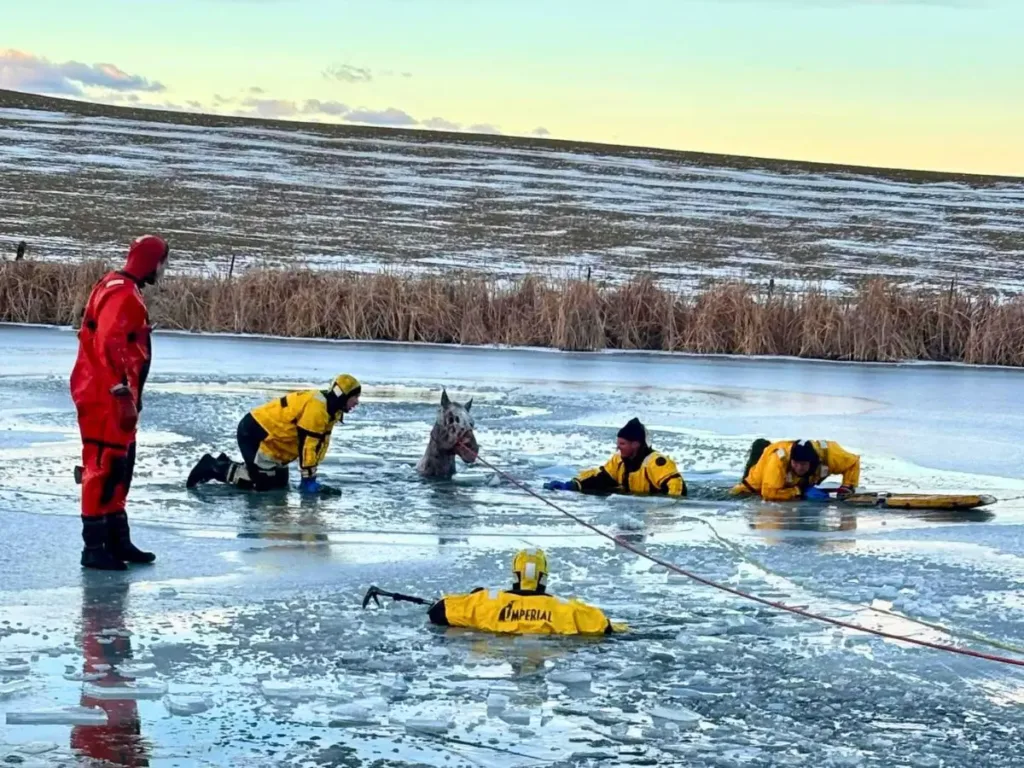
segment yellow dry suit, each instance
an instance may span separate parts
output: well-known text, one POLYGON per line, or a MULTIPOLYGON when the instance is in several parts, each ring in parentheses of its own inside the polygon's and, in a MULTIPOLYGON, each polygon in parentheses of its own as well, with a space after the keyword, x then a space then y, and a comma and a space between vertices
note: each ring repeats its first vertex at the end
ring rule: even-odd
MULTIPOLYGON (((333 428, 343 420, 343 411, 339 408, 333 413, 328 405, 328 394, 320 390, 304 390, 292 392, 252 410, 251 415, 266 433, 259 446, 257 461, 263 459, 279 465, 287 465, 298 458, 302 477, 314 477, 328 450, 333 428)), ((337 378, 333 387, 340 393, 341 401, 360 390, 359 382, 353 377, 346 374, 337 378)))
POLYGON ((567 600, 540 592, 489 590, 479 588, 468 594, 449 595, 436 602, 429 610, 430 622, 438 625, 470 628, 483 631, 507 634, 551 634, 566 635, 589 634, 608 634, 625 629, 624 625, 614 625, 600 609, 574 599, 567 600))
POLYGON ((681 473, 672 459, 645 446, 638 455, 626 461, 617 451, 603 466, 583 471, 573 481, 576 490, 584 492, 625 492, 635 494, 657 494, 673 496, 687 496, 687 487, 681 473))
POLYGON ((567 600, 546 594, 546 582, 548 567, 545 553, 540 548, 519 551, 513 559, 512 570, 516 582, 510 591, 479 588, 468 594, 445 596, 430 607, 428 616, 432 624, 469 628, 496 633, 519 634, 599 635, 625 631, 627 627, 623 624, 612 624, 601 610, 575 599, 567 600))
POLYGON ((759 458, 751 457, 752 463, 743 480, 732 489, 732 495, 758 494, 766 501, 788 501, 800 498, 807 488, 818 485, 832 474, 842 474, 842 485, 852 489, 856 489, 860 476, 860 457, 847 451, 834 441, 814 440, 809 442, 818 458, 818 462, 812 466, 808 476, 802 478, 793 473, 790 462, 794 441, 781 441, 769 444, 764 449, 759 458))

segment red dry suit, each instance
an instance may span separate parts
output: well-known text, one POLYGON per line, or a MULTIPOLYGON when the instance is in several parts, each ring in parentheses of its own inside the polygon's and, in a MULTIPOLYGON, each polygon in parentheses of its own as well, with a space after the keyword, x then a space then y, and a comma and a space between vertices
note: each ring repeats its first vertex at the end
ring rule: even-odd
POLYGON ((134 241, 124 270, 108 273, 94 286, 88 300, 79 332, 79 351, 70 381, 71 395, 76 407, 83 445, 82 500, 82 517, 98 517, 124 510, 134 468, 137 415, 152 356, 148 312, 139 285, 154 274, 167 255, 167 245, 161 238, 145 236, 134 241))

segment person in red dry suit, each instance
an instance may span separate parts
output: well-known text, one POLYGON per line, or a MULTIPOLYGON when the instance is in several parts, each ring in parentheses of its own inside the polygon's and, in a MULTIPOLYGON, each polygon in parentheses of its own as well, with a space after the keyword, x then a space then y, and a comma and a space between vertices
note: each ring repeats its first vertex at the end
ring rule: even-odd
MULTIPOLYGON (((117 688, 135 680, 121 668, 130 663, 133 656, 130 635, 125 626, 125 606, 129 587, 128 583, 87 583, 83 586, 82 605, 81 646, 84 657, 83 672, 90 677, 99 677, 84 683, 99 688, 117 688)), ((79 706, 101 709, 107 716, 106 725, 79 725, 71 729, 70 747, 85 757, 115 765, 136 767, 149 766, 149 746, 141 734, 141 719, 137 703, 130 695, 124 698, 96 697, 83 690, 79 706)))
POLYGON ((75 404, 83 445, 80 479, 82 485, 83 567, 104 570, 126 570, 126 563, 152 563, 156 556, 141 550, 132 544, 125 506, 135 464, 137 422, 142 406, 142 393, 149 371, 152 353, 149 318, 141 288, 158 281, 168 260, 169 246, 160 236, 142 235, 131 244, 124 269, 106 274, 93 288, 86 305, 80 330, 78 355, 70 380, 71 395, 75 404))

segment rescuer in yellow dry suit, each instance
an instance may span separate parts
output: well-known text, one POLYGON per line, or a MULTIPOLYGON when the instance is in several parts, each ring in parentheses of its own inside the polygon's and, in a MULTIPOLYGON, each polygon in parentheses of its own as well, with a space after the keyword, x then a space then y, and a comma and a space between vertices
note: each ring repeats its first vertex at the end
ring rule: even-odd
POLYGON ((585 470, 571 481, 550 481, 544 484, 544 488, 550 490, 572 490, 587 493, 608 493, 655 494, 681 497, 687 494, 686 483, 673 460, 652 449, 648 443, 646 429, 638 419, 633 418, 617 434, 617 452, 601 467, 585 470))
POLYGON ((510 591, 479 588, 468 594, 445 596, 430 607, 428 613, 431 623, 437 625, 470 628, 483 631, 508 634, 600 635, 626 631, 626 624, 613 624, 600 609, 574 599, 565 600, 546 593, 548 566, 544 552, 539 549, 518 551, 513 561, 512 570, 516 581, 510 591))
POLYGON ((842 474, 842 485, 836 494, 840 499, 855 492, 860 478, 860 457, 847 451, 835 441, 813 440, 783 441, 772 443, 759 438, 752 446, 742 481, 731 490, 732 495, 758 495, 765 501, 788 501, 800 499, 825 500, 830 496, 816 486, 833 474, 842 474))
POLYGON ((244 462, 234 462, 223 453, 217 459, 206 453, 189 474, 187 487, 212 480, 233 484, 245 490, 264 491, 288 487, 288 464, 298 459, 301 473, 300 490, 305 493, 338 493, 335 489, 319 484, 316 475, 329 447, 333 428, 358 405, 361 389, 359 381, 349 374, 341 374, 324 390, 305 390, 291 392, 254 409, 243 417, 238 426, 237 438, 244 462))

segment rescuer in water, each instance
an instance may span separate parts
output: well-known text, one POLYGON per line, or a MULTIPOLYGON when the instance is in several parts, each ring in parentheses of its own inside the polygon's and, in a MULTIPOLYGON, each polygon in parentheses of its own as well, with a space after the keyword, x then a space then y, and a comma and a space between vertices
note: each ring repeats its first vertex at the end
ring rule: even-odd
POLYGON ((673 460, 652 449, 649 444, 645 427, 637 418, 632 418, 617 434, 617 451, 602 467, 585 470, 570 481, 550 481, 544 484, 544 488, 550 490, 571 490, 586 493, 619 493, 664 495, 681 497, 687 494, 685 481, 673 460))
POLYGON ((188 488, 212 480, 235 485, 243 490, 266 491, 286 488, 288 484, 288 465, 298 459, 301 476, 299 488, 304 493, 339 493, 336 489, 321 484, 317 479, 318 467, 326 456, 334 427, 358 405, 361 389, 359 381, 349 374, 341 374, 324 390, 293 391, 254 409, 242 418, 237 428, 237 441, 244 461, 236 463, 223 453, 216 458, 206 453, 191 471, 186 484, 188 488))
POLYGON ((78 337, 78 353, 69 381, 82 441, 82 466, 75 469, 76 480, 82 484, 81 510, 83 547, 81 566, 101 570, 126 570, 126 563, 147 564, 155 561, 155 554, 138 549, 131 540, 126 505, 135 465, 137 428, 144 389, 152 361, 151 324, 141 288, 156 283, 163 274, 169 255, 168 243, 158 236, 144 235, 133 240, 123 269, 107 273, 95 284, 87 300, 78 337))
POLYGON ((447 595, 430 606, 428 614, 431 623, 437 625, 469 628, 484 631, 507 634, 603 635, 627 630, 626 624, 613 624, 600 609, 574 599, 567 600, 548 594, 546 588, 548 565, 544 552, 540 549, 518 551, 513 560, 512 569, 515 581, 510 591, 478 588, 468 594, 447 595))
POLYGON ((830 498, 829 493, 816 487, 832 474, 842 474, 842 485, 836 493, 840 499, 855 493, 860 477, 860 457, 847 451, 835 441, 813 440, 781 441, 773 443, 760 438, 753 443, 744 474, 744 479, 731 490, 732 495, 759 495, 764 501, 789 501, 803 499, 824 501, 830 498))

